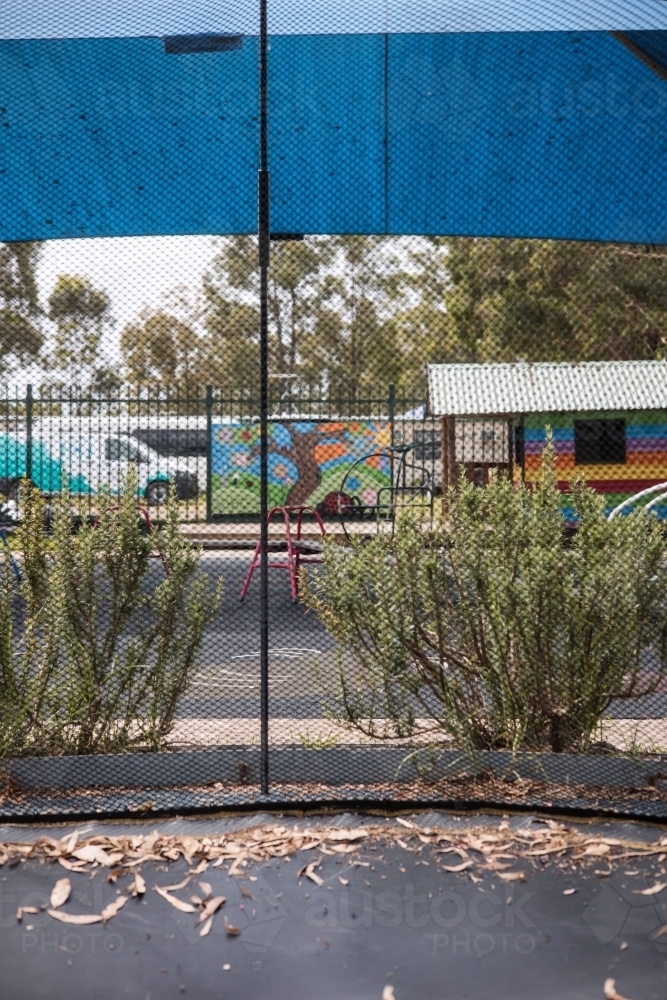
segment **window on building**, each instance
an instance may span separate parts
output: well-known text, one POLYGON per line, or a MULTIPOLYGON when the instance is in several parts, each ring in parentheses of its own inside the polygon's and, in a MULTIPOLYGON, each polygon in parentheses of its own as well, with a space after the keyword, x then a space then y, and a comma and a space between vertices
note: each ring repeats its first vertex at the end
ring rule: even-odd
POLYGON ((626 460, 626 422, 622 419, 583 419, 574 421, 575 437, 575 464, 624 464, 626 460))
POLYGON ((413 437, 414 449, 414 458, 418 461, 436 461, 440 459, 441 455, 441 449, 440 430, 437 426, 436 428, 420 429, 415 429, 413 437))

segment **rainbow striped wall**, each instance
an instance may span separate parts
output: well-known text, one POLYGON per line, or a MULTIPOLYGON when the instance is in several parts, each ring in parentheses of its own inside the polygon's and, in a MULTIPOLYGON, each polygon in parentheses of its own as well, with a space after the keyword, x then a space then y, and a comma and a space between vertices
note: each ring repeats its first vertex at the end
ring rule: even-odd
MULTIPOLYGON (((579 472, 589 485, 597 491, 605 494, 609 510, 633 494, 650 486, 667 481, 667 410, 643 410, 639 411, 614 411, 559 414, 532 414, 524 417, 525 481, 534 481, 538 478, 542 451, 546 442, 546 427, 551 427, 556 455, 556 467, 560 487, 567 492, 569 480, 579 472), (579 418, 602 419, 624 418, 626 422, 626 464, 575 465, 574 420, 579 418)), ((667 518, 667 505, 658 509, 659 516, 667 518)))

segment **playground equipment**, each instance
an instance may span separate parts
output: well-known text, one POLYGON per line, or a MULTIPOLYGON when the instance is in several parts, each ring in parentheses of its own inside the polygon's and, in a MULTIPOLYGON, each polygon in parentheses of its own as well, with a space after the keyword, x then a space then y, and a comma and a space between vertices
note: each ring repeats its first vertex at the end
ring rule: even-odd
POLYGON ((336 512, 340 518, 344 533, 349 540, 352 534, 360 533, 351 526, 367 521, 374 521, 376 534, 392 529, 400 512, 427 508, 429 519, 432 515, 434 494, 432 475, 424 463, 410 461, 409 457, 414 450, 414 444, 400 444, 386 447, 361 457, 346 472, 337 495, 338 501, 336 512))
POLYGON ((628 498, 612 510, 608 516, 609 521, 614 520, 621 511, 629 509, 638 501, 654 493, 659 494, 645 505, 644 509, 647 510, 657 507, 661 501, 667 501, 667 482, 663 482, 643 490, 628 498))
MULTIPOLYGON (((290 590, 293 602, 297 603, 299 596, 299 574, 303 565, 321 562, 321 544, 308 541, 302 538, 303 517, 305 513, 312 514, 324 540, 326 536, 326 530, 319 512, 313 507, 305 505, 277 506, 269 511, 267 519, 269 525, 275 516, 282 515, 285 532, 284 539, 269 540, 268 552, 285 552, 288 557, 284 560, 269 560, 268 565, 270 569, 286 569, 289 574, 290 590), (296 526, 291 520, 296 515, 296 526), (292 534, 295 525, 297 534, 292 534)), ((261 555, 261 542, 257 541, 252 560, 241 589, 240 600, 243 601, 247 595, 255 570, 260 567, 261 555)))

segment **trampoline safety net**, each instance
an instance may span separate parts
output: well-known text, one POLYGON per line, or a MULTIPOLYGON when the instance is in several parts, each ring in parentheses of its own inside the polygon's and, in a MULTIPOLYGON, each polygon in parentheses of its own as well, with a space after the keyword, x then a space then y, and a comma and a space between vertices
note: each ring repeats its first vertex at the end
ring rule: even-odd
POLYGON ((588 810, 667 818, 667 9, 661 0, 581 0, 566 6, 523 0, 346 0, 89 4, 79 0, 15 0, 0 12, 0 812, 6 818, 185 811, 257 803, 429 802, 588 810))

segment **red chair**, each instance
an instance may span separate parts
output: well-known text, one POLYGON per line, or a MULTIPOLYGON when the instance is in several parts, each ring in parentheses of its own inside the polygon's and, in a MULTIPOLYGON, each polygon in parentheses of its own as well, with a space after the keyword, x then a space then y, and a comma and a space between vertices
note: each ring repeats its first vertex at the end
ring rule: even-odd
MULTIPOLYGON (((321 545, 302 539, 302 526, 304 513, 311 512, 324 539, 326 531, 319 512, 312 506, 297 505, 271 508, 267 516, 267 525, 270 524, 275 515, 282 515, 285 529, 285 539, 268 540, 268 552, 284 552, 288 555, 285 561, 269 560, 269 568, 286 569, 289 573, 291 597, 294 602, 298 602, 299 592, 299 574, 301 566, 321 562, 321 545), (292 515, 296 515, 296 525, 292 521, 292 515), (297 534, 292 533, 295 526, 297 534)), ((240 599, 245 600, 255 571, 260 565, 261 557, 261 540, 255 548, 252 560, 241 590, 240 599)))

